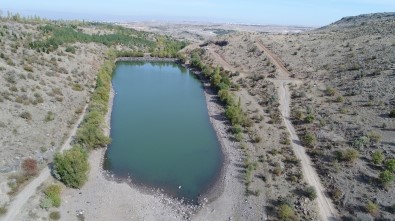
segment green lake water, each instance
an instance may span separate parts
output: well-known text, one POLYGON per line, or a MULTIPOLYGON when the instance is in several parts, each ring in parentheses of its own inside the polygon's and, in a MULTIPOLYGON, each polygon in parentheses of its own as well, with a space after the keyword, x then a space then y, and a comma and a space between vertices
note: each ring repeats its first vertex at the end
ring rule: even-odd
POLYGON ((206 191, 214 184, 220 172, 223 158, 215 132, 209 120, 204 93, 201 82, 188 70, 181 66, 170 62, 139 62, 118 62, 112 80, 115 95, 111 119, 111 134, 112 142, 106 153, 104 168, 119 177, 131 177, 133 183, 149 187, 162 189, 171 196, 185 199, 192 202, 196 202, 198 196, 206 191))

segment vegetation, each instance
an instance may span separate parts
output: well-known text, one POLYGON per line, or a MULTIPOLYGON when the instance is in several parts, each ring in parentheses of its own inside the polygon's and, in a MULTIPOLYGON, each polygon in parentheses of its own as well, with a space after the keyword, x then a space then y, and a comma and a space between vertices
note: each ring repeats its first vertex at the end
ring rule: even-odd
POLYGON ((381 150, 376 150, 378 151, 374 151, 371 156, 372 158, 372 162, 377 165, 381 164, 383 162, 384 158, 384 156, 381 150))
POLYGON ((282 220, 296 220, 296 216, 294 210, 290 206, 286 204, 281 204, 278 210, 278 217, 282 220))
POLYGON ((22 168, 25 175, 29 176, 33 176, 37 175, 38 171, 38 168, 37 161, 33 159, 29 158, 24 160, 23 160, 22 164, 22 168))
POLYGON ((385 166, 387 170, 393 173, 395 173, 395 159, 390 159, 385 162, 385 166))
POLYGON ((395 109, 392 109, 389 114, 390 119, 391 118, 395 118, 395 109))
POLYGON ((379 206, 371 201, 369 200, 366 205, 365 208, 367 212, 374 216, 377 216, 379 213, 379 206))
POLYGON ((317 198, 317 194, 316 189, 312 186, 310 186, 306 188, 305 192, 307 197, 311 200, 313 200, 317 198))
POLYGON ((45 196, 43 200, 42 199, 41 207, 46 209, 52 207, 60 207, 61 203, 61 188, 59 185, 53 184, 44 189, 43 191, 45 196))
POLYGON ((53 171, 55 178, 63 182, 66 186, 74 188, 78 188, 82 186, 86 182, 87 178, 87 174, 89 167, 87 157, 87 152, 80 147, 76 146, 69 150, 66 150, 63 154, 59 153, 55 154, 53 171))
POLYGON ((52 211, 49 215, 49 218, 52 220, 60 220, 61 217, 60 212, 56 211, 52 211))
POLYGON ((29 121, 32 120, 32 115, 28 112, 26 111, 24 112, 19 115, 20 117, 29 121))
POLYGON ((339 161, 354 162, 358 159, 360 155, 358 151, 352 148, 349 148, 342 151, 337 151, 336 153, 336 157, 339 161))
POLYGON ((379 175, 379 180, 382 185, 385 186, 385 187, 391 185, 395 178, 394 175, 388 170, 386 170, 382 172, 379 175))

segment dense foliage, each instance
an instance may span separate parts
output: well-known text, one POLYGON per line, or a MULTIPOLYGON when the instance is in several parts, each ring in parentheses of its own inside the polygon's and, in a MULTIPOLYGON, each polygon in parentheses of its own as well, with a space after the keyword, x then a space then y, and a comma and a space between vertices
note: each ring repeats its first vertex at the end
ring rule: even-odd
POLYGON ((76 188, 80 188, 85 183, 87 179, 87 175, 89 167, 87 156, 87 152, 81 147, 76 146, 71 149, 63 152, 65 153, 59 153, 55 154, 53 172, 55 177, 59 180, 63 182, 66 186, 76 188))

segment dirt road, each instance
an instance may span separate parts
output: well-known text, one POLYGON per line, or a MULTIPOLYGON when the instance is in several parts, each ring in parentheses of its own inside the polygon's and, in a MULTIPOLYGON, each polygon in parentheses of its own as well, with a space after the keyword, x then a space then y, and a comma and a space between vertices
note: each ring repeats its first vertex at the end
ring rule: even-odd
POLYGON ((301 161, 302 172, 307 183, 315 188, 317 192, 317 198, 316 200, 318 205, 319 211, 322 220, 338 220, 337 212, 330 198, 326 196, 324 188, 321 183, 317 173, 312 165, 310 157, 306 154, 305 150, 300 141, 290 120, 290 95, 288 87, 288 83, 300 83, 300 81, 295 79, 290 78, 291 74, 285 67, 281 60, 275 55, 265 46, 262 43, 259 39, 256 39, 256 44, 259 49, 263 50, 274 65, 280 70, 280 74, 278 79, 272 82, 277 86, 279 95, 280 109, 282 113, 283 119, 290 134, 292 142, 292 146, 295 154, 301 161))
MULTIPOLYGON (((31 196, 33 196, 37 189, 44 181, 48 179, 50 175, 50 171, 49 167, 45 167, 36 178, 29 183, 22 191, 17 194, 13 201, 9 205, 7 214, 3 218, 2 220, 7 221, 14 221, 21 210, 31 196)), ((68 138, 64 143, 60 150, 61 152, 71 148, 70 144, 72 140, 75 135, 79 125, 83 119, 87 108, 87 104, 84 109, 79 118, 75 124, 68 138)))

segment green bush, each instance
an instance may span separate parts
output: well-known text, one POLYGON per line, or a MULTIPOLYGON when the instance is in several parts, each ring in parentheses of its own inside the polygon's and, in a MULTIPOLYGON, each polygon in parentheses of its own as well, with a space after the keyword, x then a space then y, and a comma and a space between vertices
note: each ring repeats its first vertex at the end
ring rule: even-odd
POLYGON ((282 220, 295 220, 295 218, 296 216, 294 211, 293 208, 286 204, 281 204, 278 210, 278 217, 282 220))
POLYGON ((327 87, 325 91, 326 95, 329 96, 334 96, 336 93, 337 92, 336 89, 335 89, 332 87, 327 87))
POLYGON ((383 155, 382 151, 378 150, 376 151, 374 151, 371 156, 372 158, 372 162, 377 165, 382 163, 384 159, 384 155, 383 155))
POLYGON ((389 185, 393 182, 395 178, 393 174, 390 171, 386 170, 382 172, 379 175, 379 179, 380 183, 384 186, 388 186, 389 185))
POLYGON ((75 83, 74 85, 73 83, 72 89, 75 91, 83 91, 83 86, 81 84, 75 83))
POLYGON ((44 191, 43 191, 46 197, 47 198, 51 201, 51 205, 55 207, 59 207, 61 204, 61 188, 59 185, 53 184, 44 189, 44 191))
POLYGON ((83 186, 87 179, 87 175, 89 168, 88 160, 86 151, 80 147, 76 146, 69 150, 66 150, 63 154, 59 153, 55 154, 53 172, 56 178, 64 183, 66 186, 74 188, 79 188, 83 186))
POLYGON ((387 170, 393 173, 395 173, 395 159, 390 159, 385 162, 385 166, 387 170))
POLYGON ((0 216, 1 216, 7 213, 7 209, 5 205, 4 205, 0 207, 0 216))
POLYGON ((380 212, 379 207, 378 205, 369 200, 366 205, 365 208, 367 212, 374 216, 377 216, 379 213, 380 212))
POLYGON ((367 136, 370 140, 371 142, 376 143, 380 143, 382 138, 382 137, 380 133, 376 131, 369 131, 367 135, 367 136))
POLYGON ((50 111, 48 111, 46 116, 44 120, 46 122, 53 121, 55 117, 54 118, 54 113, 50 111))
POLYGON ((68 45, 68 47, 67 45, 65 51, 71 53, 75 54, 76 51, 74 46, 72 46, 68 45))
POLYGON ((312 186, 310 186, 306 188, 305 192, 307 197, 311 200, 313 200, 317 198, 317 194, 316 189, 312 186))
POLYGON ((315 118, 313 114, 310 114, 305 117, 305 121, 308 123, 313 123, 315 119, 315 118))
POLYGON ((309 147, 311 147, 315 145, 316 143, 316 138, 314 134, 310 132, 307 132, 303 138, 303 142, 309 147))
POLYGON ((61 217, 60 212, 56 211, 54 211, 49 214, 49 218, 52 220, 59 220, 61 217))

